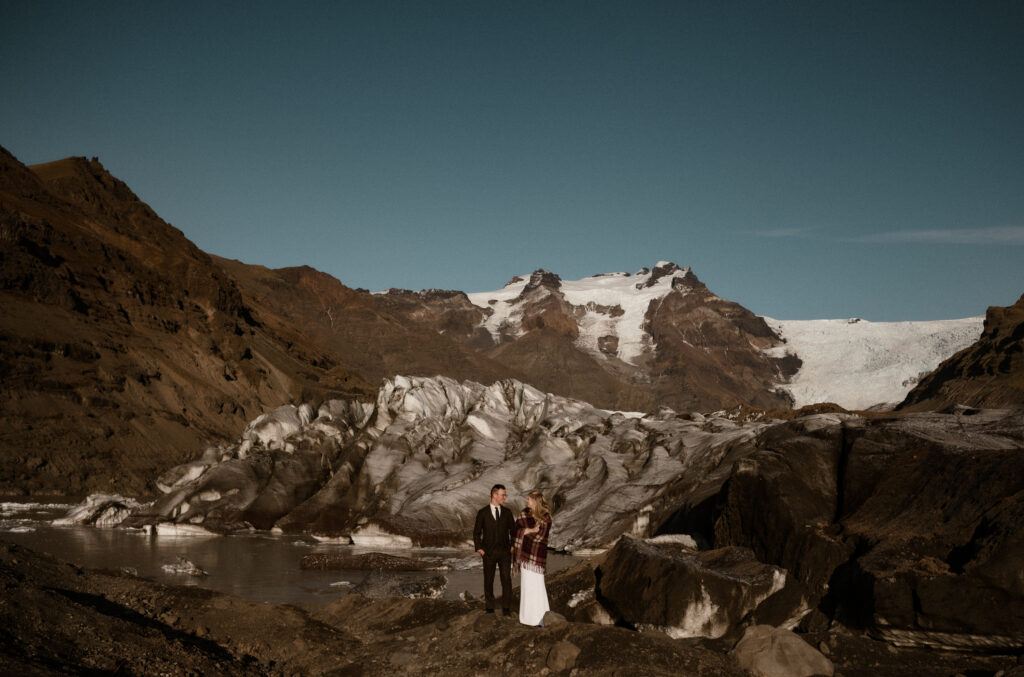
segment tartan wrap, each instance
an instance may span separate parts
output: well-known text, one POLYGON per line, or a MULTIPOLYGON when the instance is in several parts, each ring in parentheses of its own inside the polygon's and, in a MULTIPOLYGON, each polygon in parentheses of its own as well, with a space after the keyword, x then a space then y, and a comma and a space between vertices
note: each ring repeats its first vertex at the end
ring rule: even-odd
POLYGON ((525 508, 515 522, 516 527, 514 567, 517 572, 522 568, 540 574, 544 574, 546 570, 546 558, 548 537, 552 523, 550 516, 544 519, 535 518, 531 513, 530 508, 525 508), (524 530, 538 526, 540 530, 533 534, 525 535, 524 530))

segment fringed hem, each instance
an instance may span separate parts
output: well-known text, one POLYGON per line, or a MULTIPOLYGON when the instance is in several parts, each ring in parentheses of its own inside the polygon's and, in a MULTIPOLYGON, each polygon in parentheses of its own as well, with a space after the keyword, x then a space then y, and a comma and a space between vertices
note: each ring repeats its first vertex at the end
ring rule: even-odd
POLYGON ((537 574, 544 575, 546 567, 545 566, 529 562, 519 562, 519 567, 526 570, 537 574))

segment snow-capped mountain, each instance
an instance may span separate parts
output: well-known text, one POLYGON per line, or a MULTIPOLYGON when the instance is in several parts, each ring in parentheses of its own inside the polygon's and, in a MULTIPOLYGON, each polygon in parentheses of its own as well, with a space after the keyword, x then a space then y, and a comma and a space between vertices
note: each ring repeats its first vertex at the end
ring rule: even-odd
POLYGON ((769 408, 790 406, 790 396, 771 385, 791 376, 800 362, 791 355, 775 356, 764 351, 782 343, 766 322, 738 304, 713 295, 690 269, 665 261, 634 273, 611 273, 570 281, 544 270, 513 278, 503 289, 466 295, 466 302, 482 314, 475 326, 462 328, 463 340, 471 341, 493 359, 512 368, 537 387, 591 402, 601 407, 626 410, 651 410, 664 405, 681 411, 710 410, 746 403, 769 408), (479 329, 485 330, 489 346, 479 344, 479 329))
MULTIPOLYGON (((531 332, 546 327, 569 338, 575 348, 607 367, 635 378, 643 371, 652 382, 664 376, 651 366, 673 362, 681 373, 697 371, 705 381, 721 382, 739 354, 756 365, 756 355, 767 359, 759 375, 762 398, 787 396, 794 407, 829 401, 850 409, 887 408, 899 403, 921 378, 948 357, 977 341, 982 329, 983 317, 941 321, 878 323, 856 319, 796 321, 761 318, 710 293, 690 268, 662 260, 652 269, 644 268, 634 274, 610 273, 568 282, 545 270, 514 278, 502 290, 467 294, 469 301, 487 314, 477 325, 486 329, 496 346, 521 340, 531 332), (724 358, 731 351, 733 360, 707 359, 711 357, 724 358)), ((718 403, 725 405, 729 395, 742 400, 743 390, 718 392, 718 403)))
POLYGON ((516 277, 499 291, 466 294, 473 304, 493 312, 482 324, 497 342, 507 337, 518 338, 528 331, 530 325, 528 313, 554 294, 561 294, 569 313, 576 321, 576 345, 589 354, 601 358, 614 357, 635 366, 653 347, 651 334, 645 330, 645 320, 652 303, 675 291, 685 294, 691 291, 690 268, 681 268, 670 262, 661 261, 652 269, 645 268, 632 275, 622 272, 597 275, 574 281, 564 281, 552 274, 541 270, 528 277, 516 277))

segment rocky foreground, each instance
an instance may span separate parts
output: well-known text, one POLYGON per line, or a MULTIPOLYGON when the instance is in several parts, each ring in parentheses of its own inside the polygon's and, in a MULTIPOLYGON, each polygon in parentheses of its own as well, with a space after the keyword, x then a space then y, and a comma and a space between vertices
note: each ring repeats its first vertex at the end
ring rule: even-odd
POLYGON ((320 406, 282 407, 253 421, 235 445, 209 448, 201 459, 168 471, 156 481, 164 496, 145 505, 114 497, 94 497, 67 516, 67 522, 144 528, 159 533, 202 530, 223 533, 252 528, 304 533, 368 547, 462 545, 468 539, 474 516, 494 482, 508 485, 514 506, 529 489, 543 489, 555 508, 550 547, 583 555, 609 552, 600 610, 616 623, 656 630, 675 638, 732 638, 754 623, 790 629, 817 617, 867 631, 898 646, 1011 653, 1024 652, 1024 462, 1024 411, 972 410, 867 418, 844 413, 820 413, 785 421, 770 419, 740 422, 725 415, 677 414, 668 410, 655 417, 632 416, 549 395, 512 380, 488 386, 442 378, 397 378, 384 384, 375 402, 331 401, 320 406))
POLYGON ((608 625, 595 616, 589 621, 580 588, 596 590, 602 562, 585 563, 548 580, 553 610, 544 628, 521 626, 514 617, 484 614, 482 602, 347 595, 327 604, 302 606, 260 604, 197 588, 159 585, 124 573, 86 570, 0 541, 0 673, 24 675, 105 674, 170 675, 284 675, 307 674, 362 675, 427 674, 480 675, 560 674, 585 675, 680 675, 739 676, 752 674, 809 675, 807 664, 842 677, 915 675, 933 677, 961 674, 1010 676, 1024 674, 1013 655, 980 655, 897 648, 836 624, 783 635, 762 624, 741 639, 673 639, 661 632, 608 625))

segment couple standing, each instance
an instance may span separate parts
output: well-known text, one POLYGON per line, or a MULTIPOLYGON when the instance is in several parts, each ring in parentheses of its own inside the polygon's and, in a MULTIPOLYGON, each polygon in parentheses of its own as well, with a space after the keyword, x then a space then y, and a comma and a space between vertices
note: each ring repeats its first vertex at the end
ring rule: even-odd
POLYGON ((519 621, 528 625, 540 625, 544 615, 549 609, 544 579, 548 536, 551 525, 550 509, 541 491, 532 491, 527 498, 527 506, 516 520, 511 511, 503 505, 508 495, 504 485, 497 484, 492 488, 490 504, 478 512, 474 529, 474 542, 476 550, 483 557, 486 612, 493 613, 495 601, 493 589, 495 565, 499 570, 502 589, 502 612, 509 615, 511 603, 511 572, 513 565, 521 574, 519 621))

